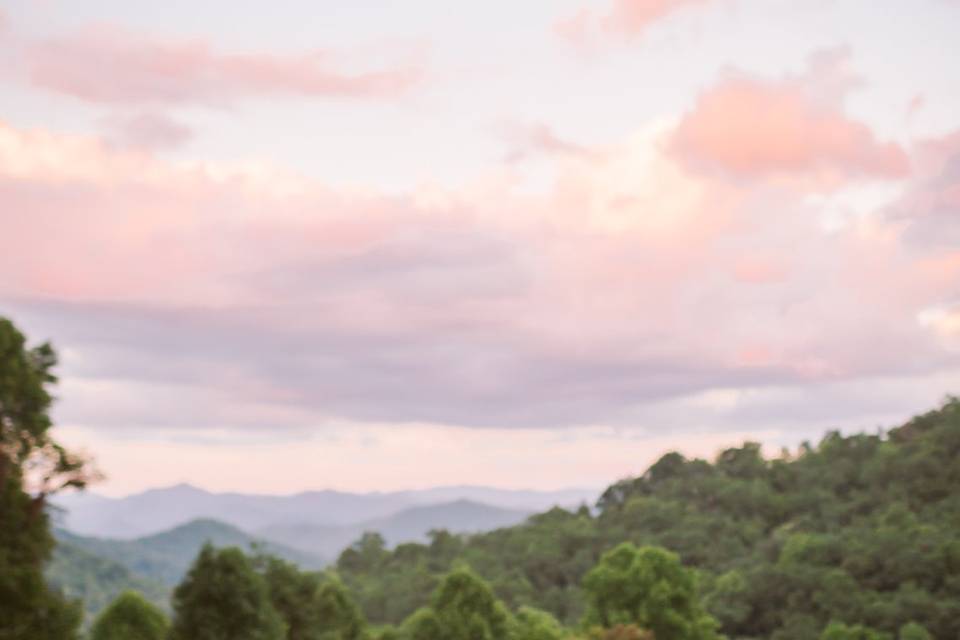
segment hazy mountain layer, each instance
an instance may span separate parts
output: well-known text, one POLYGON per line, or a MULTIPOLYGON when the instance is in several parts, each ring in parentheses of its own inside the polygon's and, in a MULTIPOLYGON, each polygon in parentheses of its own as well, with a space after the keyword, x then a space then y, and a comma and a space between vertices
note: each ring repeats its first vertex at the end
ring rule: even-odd
POLYGON ((335 527, 311 524, 307 522, 269 526, 256 532, 262 537, 326 557, 335 557, 365 532, 376 532, 382 535, 387 544, 391 546, 405 542, 424 542, 431 530, 442 529, 457 533, 481 532, 522 523, 531 512, 496 507, 468 500, 459 500, 450 503, 412 507, 391 516, 353 525, 335 527))
POLYGON ((57 519, 60 526, 78 534, 123 539, 131 539, 164 531, 197 519, 212 519, 227 523, 246 531, 259 531, 267 528, 305 525, 336 528, 367 523, 389 517, 411 507, 465 500, 484 503, 491 506, 528 512, 545 510, 554 506, 575 507, 585 502, 592 505, 599 493, 595 490, 577 489, 544 492, 500 489, 485 487, 442 487, 418 491, 358 494, 333 491, 314 491, 285 496, 253 495, 234 493, 212 493, 183 483, 172 487, 152 490, 122 498, 109 498, 89 493, 56 497, 56 505, 62 509, 57 519))

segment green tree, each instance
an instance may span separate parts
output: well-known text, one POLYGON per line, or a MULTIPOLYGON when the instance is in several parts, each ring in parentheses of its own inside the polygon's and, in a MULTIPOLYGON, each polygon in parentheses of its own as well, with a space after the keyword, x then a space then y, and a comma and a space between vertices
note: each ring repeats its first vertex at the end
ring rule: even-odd
POLYGON ((820 637, 820 640, 889 640, 890 636, 860 625, 849 626, 843 623, 833 622, 826 627, 820 637))
POLYGON ((215 549, 209 544, 202 549, 184 580, 174 591, 173 600, 174 617, 170 640, 285 640, 286 626, 271 602, 266 581, 256 572, 247 556, 238 548, 215 549))
POLYGON ((319 621, 317 627, 323 631, 320 637, 326 640, 359 640, 365 636, 366 624, 360 610, 350 597, 342 584, 338 580, 329 579, 320 586, 313 599, 311 605, 319 621))
POLYGON ((403 635, 411 640, 502 640, 510 638, 514 622, 506 608, 494 595, 488 584, 467 568, 459 568, 448 574, 434 593, 429 607, 417 610, 404 625, 403 635))
POLYGON ((265 579, 271 602, 286 624, 288 640, 358 640, 365 635, 366 623, 361 612, 338 579, 334 577, 325 577, 319 573, 300 571, 295 565, 269 555, 262 555, 255 558, 255 564, 265 579))
POLYGON ((373 630, 369 633, 370 640, 401 640, 403 637, 400 630, 393 626, 386 626, 373 630))
POLYGON ((607 629, 596 627, 590 630, 587 636, 588 640, 655 640, 652 633, 646 630, 640 628, 635 625, 619 625, 619 624, 607 629))
POLYGON ((661 548, 653 547, 638 548, 630 543, 624 543, 602 556, 599 563, 585 577, 583 585, 588 599, 589 607, 585 622, 608 628, 618 624, 634 624, 651 631, 658 640, 696 640, 716 638, 716 621, 701 608, 697 598, 696 585, 693 573, 682 566, 677 556, 661 548))
POLYGON ((548 613, 531 607, 521 607, 517 612, 513 636, 514 640, 561 640, 564 636, 564 629, 556 619, 548 613))
POLYGON ((56 354, 48 344, 28 349, 25 338, 8 319, 0 317, 0 638, 7 640, 67 640, 76 636, 82 614, 78 605, 68 601, 47 586, 43 574, 44 566, 49 559, 54 543, 50 533, 46 508, 48 495, 69 487, 83 488, 92 476, 84 460, 69 453, 50 437, 51 420, 48 411, 53 400, 47 388, 57 381, 51 370, 56 364, 56 354))
POLYGON ((384 538, 379 533, 371 532, 365 532, 362 537, 342 553, 338 561, 338 568, 345 570, 368 573, 376 571, 388 555, 384 538))
POLYGON ((94 623, 89 634, 89 640, 164 640, 169 630, 169 623, 164 613, 137 593, 130 590, 118 596, 100 615, 94 623))
POLYGON ((898 634, 898 640, 932 640, 932 637, 924 627, 914 622, 910 622, 901 627, 898 634))

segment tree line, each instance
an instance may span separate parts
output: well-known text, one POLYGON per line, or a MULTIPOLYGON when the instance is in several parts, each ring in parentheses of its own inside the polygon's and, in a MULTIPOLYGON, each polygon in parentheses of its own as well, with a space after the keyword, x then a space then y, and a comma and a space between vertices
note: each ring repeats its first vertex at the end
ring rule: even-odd
POLYGON ((517 526, 472 536, 435 532, 429 544, 404 544, 388 550, 374 533, 366 536, 341 555, 335 568, 371 621, 397 623, 423 603, 446 571, 463 561, 490 583, 496 594, 512 609, 529 605, 549 612, 564 624, 573 625, 583 618, 589 603, 580 584, 603 553, 623 542, 669 549, 695 574, 703 607, 720 622, 720 632, 733 639, 811 640, 831 629, 853 629, 863 637, 896 638, 921 626, 934 638, 960 638, 960 446, 960 401, 952 397, 937 408, 885 433, 848 435, 828 432, 817 445, 806 444, 767 460, 756 442, 723 451, 712 461, 688 459, 677 453, 666 454, 639 477, 619 481, 602 494, 595 511, 553 509, 517 526))
POLYGON ((589 602, 588 614, 576 629, 566 629, 550 614, 529 606, 512 612, 495 594, 488 583, 463 564, 445 575, 426 603, 398 625, 370 625, 344 585, 334 575, 302 571, 284 560, 257 553, 251 556, 236 548, 204 548, 173 596, 172 615, 170 621, 161 610, 134 592, 125 593, 100 614, 90 630, 89 640, 561 640, 578 637, 600 640, 719 640, 717 621, 704 611, 697 597, 695 577, 674 554, 656 547, 638 548, 626 542, 603 556, 584 581, 584 591, 589 602))

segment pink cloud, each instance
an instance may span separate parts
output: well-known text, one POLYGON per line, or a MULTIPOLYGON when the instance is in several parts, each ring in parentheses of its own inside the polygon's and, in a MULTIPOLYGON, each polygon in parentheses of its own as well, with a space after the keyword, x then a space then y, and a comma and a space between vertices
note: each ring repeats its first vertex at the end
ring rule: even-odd
POLYGON ((155 150, 164 150, 179 147, 189 141, 193 136, 193 131, 188 127, 167 116, 157 113, 140 113, 132 115, 118 115, 104 119, 103 124, 107 132, 107 138, 113 143, 119 146, 155 150))
POLYGON ((960 130, 942 136, 917 142, 913 155, 913 162, 917 169, 917 175, 910 183, 901 198, 888 209, 887 214, 890 220, 903 226, 904 237, 913 244, 928 251, 936 249, 942 255, 956 255, 956 249, 960 244, 960 130))
POLYGON ((608 29, 621 32, 630 36, 637 36, 641 34, 652 24, 688 7, 706 4, 711 0, 615 0, 612 10, 605 20, 605 24, 608 29))
POLYGON ((766 257, 744 257, 735 262, 733 272, 735 279, 741 282, 757 284, 767 284, 781 282, 787 277, 787 270, 781 261, 766 257))
POLYGON ((285 94, 318 97, 351 98, 391 97, 408 90, 422 78, 421 69, 412 65, 355 73, 338 70, 331 52, 319 51, 293 56, 247 53, 226 54, 215 51, 204 41, 162 40, 112 27, 98 27, 33 45, 28 52, 31 78, 35 85, 92 102, 123 104, 165 104, 188 103, 225 104, 242 97, 285 94))
POLYGON ((595 153, 591 149, 563 138, 550 127, 542 124, 526 125, 510 124, 502 128, 502 132, 511 148, 506 157, 507 162, 515 162, 523 160, 532 155, 542 154, 550 156, 562 156, 587 157, 595 153))
MULTIPOLYGON (((234 425, 247 408, 301 427, 336 417, 358 420, 443 421, 458 424, 575 424, 628 420, 631 408, 644 402, 734 385, 786 384, 933 370, 947 361, 940 336, 918 324, 917 313, 948 300, 957 280, 955 262, 933 261, 926 245, 905 245, 900 222, 874 218, 828 235, 817 225, 816 209, 798 193, 770 193, 694 171, 664 150, 671 131, 652 127, 596 154, 560 157, 556 181, 542 194, 517 191, 506 181, 480 179, 463 187, 395 196, 325 186, 266 165, 185 164, 138 150, 117 148, 92 137, 0 126, 0 221, 8 247, 0 256, 0 298, 39 314, 96 355, 83 358, 100 376, 119 375, 108 364, 118 357, 124 370, 182 386, 185 369, 215 384, 199 423, 234 425)), ((177 420, 146 411, 155 420, 177 420)))
POLYGON ((740 349, 736 356, 735 362, 739 365, 745 367, 764 367, 774 365, 777 361, 776 355, 768 348, 762 345, 749 345, 740 349))
POLYGON ((868 126, 845 115, 840 100, 847 84, 815 67, 809 75, 770 81, 737 73, 729 75, 700 95, 694 107, 680 122, 672 143, 674 152, 692 165, 709 170, 719 170, 739 178, 766 179, 832 188, 856 178, 897 179, 909 175, 909 165, 905 151, 895 143, 878 141, 868 126))
POLYGON ((614 0, 613 4, 606 12, 599 13, 585 7, 571 16, 557 21, 554 26, 555 32, 570 43, 582 48, 587 48, 606 33, 628 38, 636 38, 644 34, 650 26, 671 16, 685 9, 706 4, 712 0, 614 0))

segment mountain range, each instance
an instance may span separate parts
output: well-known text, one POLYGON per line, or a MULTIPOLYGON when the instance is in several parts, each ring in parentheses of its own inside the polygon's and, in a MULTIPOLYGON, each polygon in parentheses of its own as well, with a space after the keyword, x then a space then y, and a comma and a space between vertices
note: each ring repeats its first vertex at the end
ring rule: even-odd
POLYGON ((527 519, 534 512, 503 508, 464 499, 451 502, 411 507, 387 517, 370 520, 355 524, 335 526, 313 524, 308 521, 271 525, 255 532, 264 539, 285 544, 296 549, 323 557, 334 558, 345 548, 358 539, 366 532, 375 532, 381 535, 389 547, 406 542, 425 542, 431 530, 443 529, 458 533, 481 532, 517 524, 527 519))
MULTIPOLYGON (((467 501, 499 509, 526 513, 546 510, 553 506, 576 507, 583 503, 592 504, 598 494, 597 490, 577 489, 554 491, 509 490, 471 486, 443 487, 422 490, 393 492, 351 493, 328 490, 277 496, 234 493, 214 493, 186 484, 151 490, 121 498, 111 498, 88 492, 67 494, 56 498, 54 504, 61 511, 55 516, 58 526, 77 534, 118 539, 133 539, 165 531, 197 519, 214 519, 232 525, 250 533, 310 525, 321 530, 347 527, 354 531, 357 526, 373 526, 376 531, 384 519, 394 516, 407 509, 467 501)), ((492 527, 482 518, 464 521, 470 524, 469 530, 482 530, 511 523, 511 516, 490 510, 492 527)), ((428 519, 430 528, 448 527, 443 515, 428 510, 421 515, 428 519)), ((451 517, 463 521, 465 508, 461 505, 451 509, 451 517)))
POLYGON ((542 492, 468 486, 442 487, 418 491, 361 494, 332 491, 314 491, 285 496, 214 493, 186 484, 146 491, 122 498, 112 498, 88 492, 57 496, 52 513, 58 545, 46 576, 68 596, 82 600, 89 620, 123 590, 133 589, 166 608, 171 588, 180 581, 203 545, 251 547, 256 544, 266 552, 294 563, 304 569, 318 569, 335 561, 340 552, 367 532, 379 532, 388 546, 428 540, 430 531, 441 529, 458 533, 474 533, 511 526, 525 521, 530 514, 557 506, 571 507, 593 503, 598 492, 582 489, 542 492))

